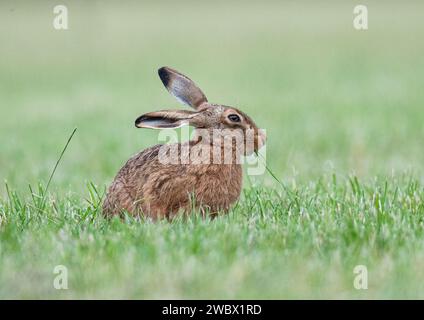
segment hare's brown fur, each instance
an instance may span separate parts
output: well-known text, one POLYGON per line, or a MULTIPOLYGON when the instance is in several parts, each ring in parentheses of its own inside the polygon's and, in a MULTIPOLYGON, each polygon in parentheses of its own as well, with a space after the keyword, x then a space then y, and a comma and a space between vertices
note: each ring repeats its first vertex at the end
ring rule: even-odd
POLYGON ((163 165, 158 160, 158 152, 161 145, 156 145, 141 152, 131 158, 119 172, 109 189, 108 196, 104 204, 104 212, 109 215, 118 214, 124 210, 136 214, 143 214, 153 218, 173 217, 180 210, 189 213, 193 207, 200 208, 213 214, 219 211, 227 211, 240 195, 242 183, 242 169, 240 164, 171 164, 163 165))
MULTIPOLYGON (((159 160, 159 153, 163 145, 156 145, 140 152, 128 160, 118 173, 108 191, 103 207, 103 211, 106 216, 118 215, 125 211, 135 215, 144 215, 154 219, 163 218, 172 218, 179 212, 191 213, 192 208, 198 208, 204 213, 214 215, 221 211, 228 211, 231 206, 239 198, 242 186, 242 166, 235 161, 229 163, 212 163, 203 164, 187 162, 165 164, 159 160)), ((184 123, 188 123, 198 128, 249 128, 258 129, 252 120, 246 115, 237 109, 208 103, 204 95, 190 79, 169 68, 163 68, 158 72, 169 91, 198 111, 167 111, 155 112, 144 115, 137 119, 136 123, 137 127, 158 128, 172 128, 177 127, 184 123), (228 112, 238 114, 242 119, 239 123, 231 124, 225 117, 228 112)), ((198 139, 175 145, 180 158, 183 147, 189 147, 189 154, 183 154, 190 160, 195 146, 213 145, 212 141, 198 139)), ((233 146, 221 146, 223 155, 227 150, 235 160, 237 156, 238 149, 233 146)), ((264 144, 265 139, 263 135, 258 134, 255 138, 255 149, 264 144)))

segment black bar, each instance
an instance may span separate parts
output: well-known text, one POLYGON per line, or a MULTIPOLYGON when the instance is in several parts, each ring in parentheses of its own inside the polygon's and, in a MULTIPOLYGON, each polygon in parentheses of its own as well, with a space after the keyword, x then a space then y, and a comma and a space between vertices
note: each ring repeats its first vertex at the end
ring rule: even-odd
POLYGON ((90 301, 86 300, 68 301, 59 300, 45 301, 25 300, 21 301, 0 301, 0 309, 4 315, 7 310, 16 317, 28 312, 33 316, 48 317, 59 319, 63 316, 72 317, 108 317, 112 316, 121 318, 126 315, 132 315, 130 319, 213 319, 217 318, 228 319, 297 319, 307 316, 312 317, 322 316, 328 319, 341 319, 347 316, 359 319, 372 315, 379 316, 392 316, 398 313, 404 318, 409 314, 421 311, 424 306, 423 301, 340 301, 317 301, 309 300, 305 301, 291 300, 287 301, 275 300, 175 300, 168 301, 158 300, 138 300, 134 301, 114 300, 90 301))

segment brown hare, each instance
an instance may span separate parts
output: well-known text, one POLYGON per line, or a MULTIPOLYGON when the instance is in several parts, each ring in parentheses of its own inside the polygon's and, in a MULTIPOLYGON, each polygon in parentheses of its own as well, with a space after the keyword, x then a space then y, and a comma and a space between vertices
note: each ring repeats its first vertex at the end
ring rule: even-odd
POLYGON ((247 115, 236 108, 209 103, 205 95, 192 80, 171 68, 163 67, 158 72, 161 80, 169 92, 183 103, 192 107, 196 111, 180 110, 166 110, 153 112, 142 115, 135 122, 136 127, 161 129, 166 128, 177 128, 187 124, 194 127, 193 138, 187 142, 153 146, 135 155, 121 168, 110 187, 103 205, 103 211, 106 216, 119 215, 125 211, 135 215, 141 215, 155 219, 162 218, 173 218, 179 211, 189 214, 193 208, 199 209, 203 214, 207 213, 214 217, 218 212, 226 212, 239 198, 242 186, 242 168, 239 160, 241 156, 249 155, 261 148, 265 144, 266 136, 247 115))

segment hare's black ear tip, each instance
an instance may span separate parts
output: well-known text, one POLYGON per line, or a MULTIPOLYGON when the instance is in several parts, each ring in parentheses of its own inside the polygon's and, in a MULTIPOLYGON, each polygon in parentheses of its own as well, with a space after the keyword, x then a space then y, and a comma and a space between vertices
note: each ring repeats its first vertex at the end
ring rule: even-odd
POLYGON ((170 81, 170 74, 167 67, 163 67, 158 70, 158 74, 161 80, 166 87, 167 87, 170 81))
POLYGON ((140 122, 138 119, 136 119, 134 124, 136 128, 137 127, 138 129, 140 122))
POLYGON ((145 116, 143 115, 139 117, 135 120, 135 127, 140 128, 141 128, 141 125, 144 120, 145 120, 145 116))

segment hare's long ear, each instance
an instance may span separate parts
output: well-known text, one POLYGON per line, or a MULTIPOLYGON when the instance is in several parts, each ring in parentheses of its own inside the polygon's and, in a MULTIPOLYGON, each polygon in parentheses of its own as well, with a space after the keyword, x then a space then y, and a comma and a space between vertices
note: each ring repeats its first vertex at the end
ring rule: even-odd
POLYGON ((137 118, 135 122, 135 126, 139 128, 151 128, 155 129, 172 128, 177 128, 186 125, 190 124, 190 119, 194 117, 198 113, 194 111, 178 110, 164 110, 162 111, 151 112, 141 116, 137 118))
POLYGON ((191 79, 173 69, 167 67, 163 67, 158 70, 159 76, 164 84, 168 91, 180 101, 185 104, 197 109, 199 106, 208 101, 204 94, 191 79))

